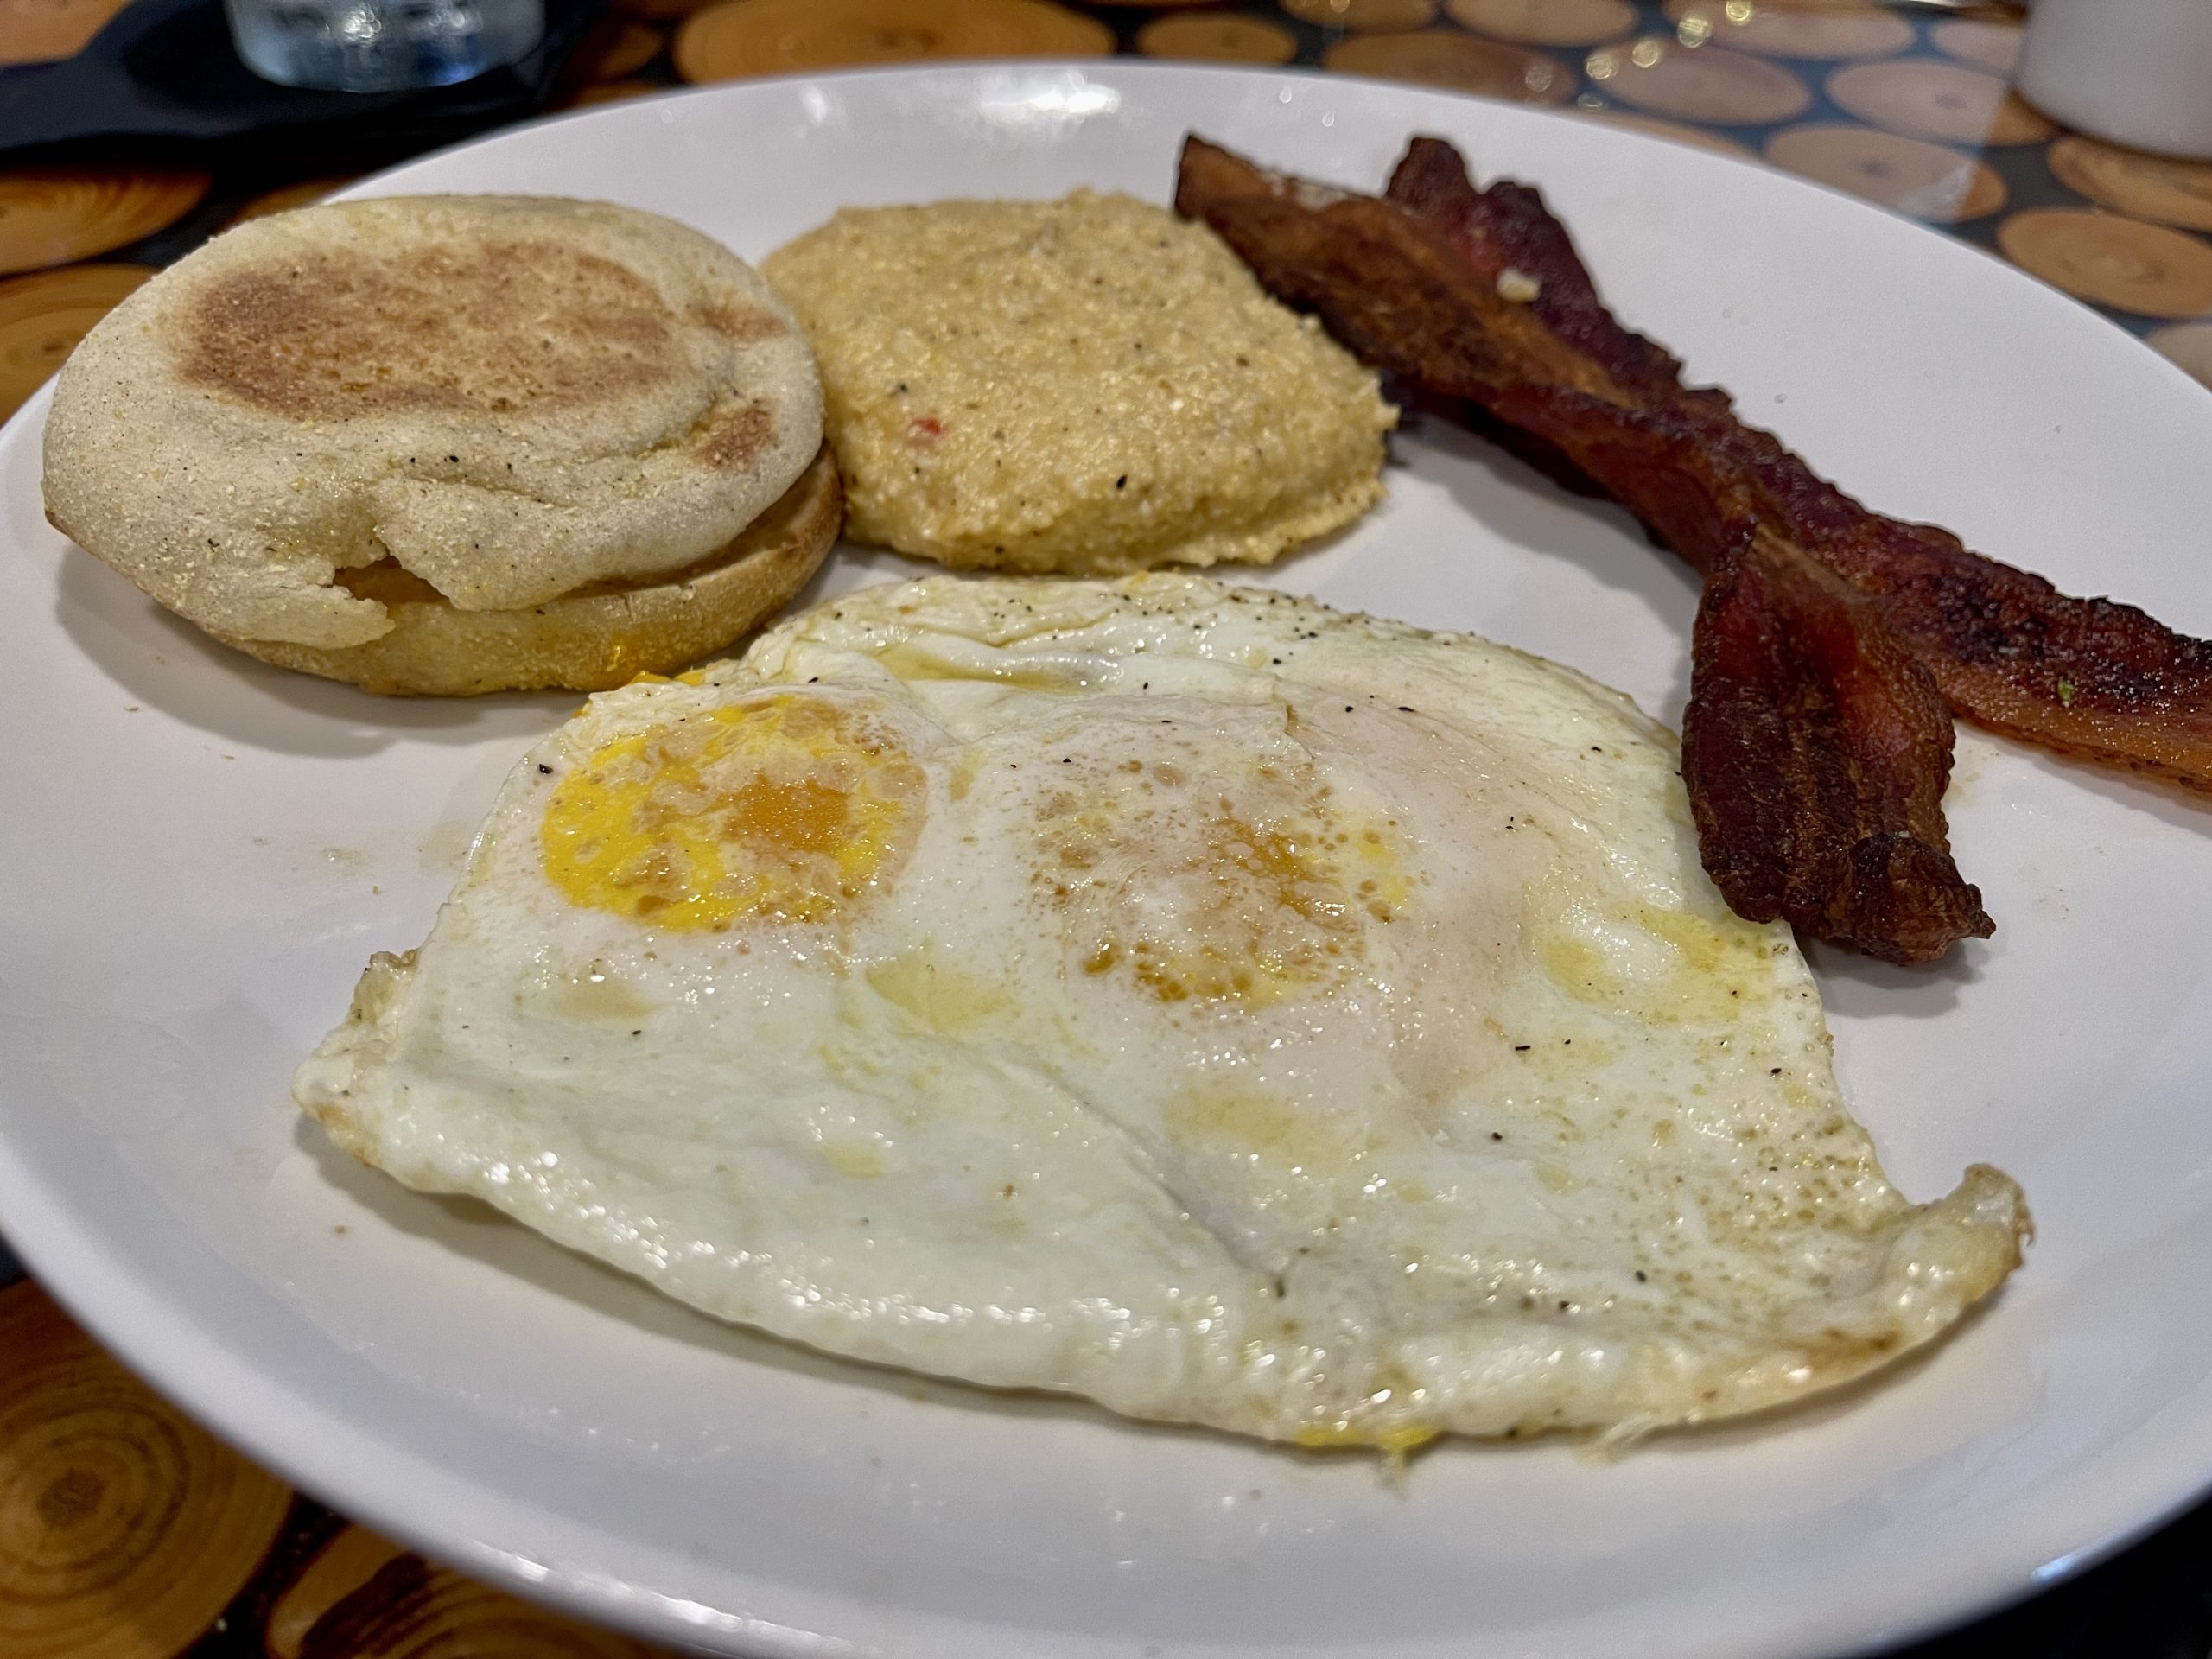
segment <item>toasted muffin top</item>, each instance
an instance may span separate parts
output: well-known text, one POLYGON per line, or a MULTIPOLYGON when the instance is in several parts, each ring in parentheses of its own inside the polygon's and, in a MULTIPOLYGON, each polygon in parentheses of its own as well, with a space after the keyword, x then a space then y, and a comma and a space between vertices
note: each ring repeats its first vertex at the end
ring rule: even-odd
POLYGON ((384 605, 334 582, 337 572, 391 558, 464 610, 512 610, 593 583, 681 569, 727 543, 791 486, 822 443, 821 394, 811 356, 785 308, 744 262, 702 234, 659 216, 604 204, 533 198, 398 197, 316 206, 239 226, 162 273, 105 319, 65 365, 45 435, 48 513, 76 539, 174 610, 224 635, 327 646, 363 644, 391 626, 384 605))

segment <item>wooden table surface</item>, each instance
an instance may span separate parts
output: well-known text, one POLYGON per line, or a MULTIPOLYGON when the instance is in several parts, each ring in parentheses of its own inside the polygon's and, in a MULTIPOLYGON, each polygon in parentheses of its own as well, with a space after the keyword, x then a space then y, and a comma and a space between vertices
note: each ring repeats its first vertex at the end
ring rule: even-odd
MULTIPOLYGON (((1744 156, 1853 193, 1989 250, 2080 299, 2202 380, 2212 378, 2212 165, 2164 162, 2065 132, 2006 90, 2020 41, 2018 13, 1999 4, 1882 5, 1869 0, 1286 0, 1077 6, 1021 0, 618 0, 552 93, 553 108, 655 94, 677 84, 922 58, 1109 54, 1314 67, 1531 102, 1744 156)), ((653 1649, 545 1613, 429 1563, 284 1488, 176 1414, 86 1338, 0 1249, 0 1659, 455 1659, 648 1655, 653 1649)), ((240 219, 310 200, 345 181, 287 172, 281 157, 213 173, 149 154, 142 161, 0 170, 0 416, 27 399, 98 319, 153 271, 240 219)), ((2212 1504, 2088 1575, 1984 1624, 1910 1650, 1915 1659, 2202 1659, 2212 1648, 2212 1504)), ((0 0, 0 66, 51 60, 77 52, 122 0, 0 0)))

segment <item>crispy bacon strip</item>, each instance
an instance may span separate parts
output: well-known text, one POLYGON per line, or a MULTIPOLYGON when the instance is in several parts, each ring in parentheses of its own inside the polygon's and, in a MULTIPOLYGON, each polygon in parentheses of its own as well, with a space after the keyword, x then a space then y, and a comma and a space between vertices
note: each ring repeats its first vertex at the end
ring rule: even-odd
POLYGON ((1986 937, 1993 925, 1950 859, 1940 802, 1951 765, 1951 726, 1928 671, 1887 632, 1877 607, 1741 506, 1695 446, 1669 427, 1668 390, 1728 409, 1721 393, 1681 393, 1675 359, 1612 320, 1535 193, 1513 185, 1473 193, 1449 147, 1419 140, 1393 184, 1419 208, 1281 179, 1194 137, 1185 143, 1176 206, 1213 226, 1277 296, 1315 311, 1357 355, 1429 394, 1466 401, 1520 450, 1555 473, 1588 480, 1624 502, 1708 571, 1685 769, 1698 818, 1701 858, 1734 908, 1758 920, 1784 917, 1815 935, 1897 962, 1931 961, 1961 937, 1986 937))
POLYGON ((1682 386, 1677 360, 1606 312, 1567 233, 1533 189, 1507 181, 1475 190, 1455 149, 1436 139, 1415 139, 1391 181, 1388 203, 1300 184, 1195 139, 1186 142, 1176 206, 1222 233, 1274 292, 1319 313, 1362 358, 1430 392, 1466 399, 1522 435, 1515 447, 1554 472, 1587 480, 1636 512, 1660 539, 1705 569, 1760 525, 1802 548, 1879 603, 1887 623, 1926 665, 1955 712, 1987 728, 2068 754, 2212 792, 2212 643, 2177 634, 2132 606, 2063 594, 2042 578, 1972 553, 1948 531, 1877 515, 1826 481, 1771 435, 1739 422, 1725 391, 1682 386), (1536 284, 1534 299, 1516 306, 1497 292, 1509 270, 1536 284))
POLYGON ((1962 937, 1988 938, 1995 926, 1950 857, 1941 800, 1951 766, 1952 721, 1931 676, 1885 624, 1876 604, 1795 545, 1761 530, 1708 571, 1694 632, 1693 690, 1683 731, 1682 763, 1706 868, 1733 909, 1753 920, 1786 919, 1802 931, 1902 964, 1933 961, 1962 937))
MULTIPOLYGON (((1435 139, 1414 139, 1386 193, 1491 277, 1510 264, 1541 284, 1531 308, 1551 331, 1594 363, 1649 416, 1643 427, 1656 448, 1701 451, 1711 508, 1681 509, 1661 496, 1655 513, 1601 475, 1597 480, 1700 569, 1712 563, 1714 522, 1754 519, 1802 546, 1880 603, 1888 622, 1929 667, 1956 714, 1993 729, 2082 759, 2158 775, 2212 793, 2212 643, 2174 633, 2134 607, 2064 594, 2044 579, 1969 551, 1950 531, 1875 514, 1824 480, 1770 434, 1740 423, 1724 392, 1682 386, 1680 364, 1656 344, 1620 325, 1604 307, 1567 235, 1533 189, 1506 181, 1477 192, 1453 147, 1435 139)), ((1639 470, 1630 457, 1608 457, 1631 486, 1639 470)))

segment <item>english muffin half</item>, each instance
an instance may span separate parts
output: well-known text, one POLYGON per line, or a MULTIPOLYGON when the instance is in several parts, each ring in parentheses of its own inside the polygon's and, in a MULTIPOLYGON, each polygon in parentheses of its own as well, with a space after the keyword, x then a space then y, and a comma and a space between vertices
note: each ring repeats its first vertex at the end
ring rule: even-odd
POLYGON ((319 205, 238 226, 156 276, 102 321, 64 366, 45 433, 46 505, 55 524, 170 609, 255 655, 392 690, 490 690, 510 684, 584 684, 574 664, 664 664, 677 635, 692 657, 730 643, 801 586, 835 534, 835 470, 798 488, 823 448, 822 399, 812 358, 790 314, 752 269, 711 239, 664 218, 605 204, 534 198, 402 197, 319 205), (795 490, 782 540, 746 532, 795 490))
POLYGON ((389 562, 339 575, 347 591, 385 605, 394 626, 377 639, 353 646, 324 647, 214 633, 223 642, 268 663, 348 682, 383 695, 467 696, 503 690, 563 688, 587 691, 613 689, 645 672, 668 673, 714 654, 772 618, 809 580, 839 533, 842 505, 838 472, 826 446, 791 488, 728 546, 686 573, 643 583, 617 580, 591 583, 540 605, 512 611, 460 610, 419 577, 389 562))

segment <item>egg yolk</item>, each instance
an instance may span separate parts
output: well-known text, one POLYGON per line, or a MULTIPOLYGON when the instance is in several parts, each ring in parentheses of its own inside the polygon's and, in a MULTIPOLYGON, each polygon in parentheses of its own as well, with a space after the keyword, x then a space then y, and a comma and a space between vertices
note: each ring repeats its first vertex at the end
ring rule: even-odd
POLYGON ((1305 1424, 1294 1430, 1294 1443, 1309 1450, 1340 1447, 1373 1447, 1382 1451, 1395 1462, 1402 1460, 1406 1453, 1437 1438, 1441 1431, 1434 1427, 1413 1423, 1377 1430, 1356 1426, 1346 1421, 1305 1424))
POLYGON ((1046 799, 1041 817, 1046 880, 1080 939, 1083 969, 1094 976, 1126 969, 1140 986, 1163 1002, 1205 1001, 1260 1007, 1334 982, 1361 954, 1369 928, 1389 925, 1412 889, 1396 860, 1393 827, 1341 811, 1309 768, 1226 760, 1220 764, 1132 761, 1099 785, 1046 799))
POLYGON ((897 872, 917 836, 925 788, 923 772, 891 735, 825 700, 782 696, 700 711, 601 746, 555 787, 540 826, 543 867, 550 881, 575 905, 613 912, 662 930, 722 931, 745 918, 819 924, 897 872))

